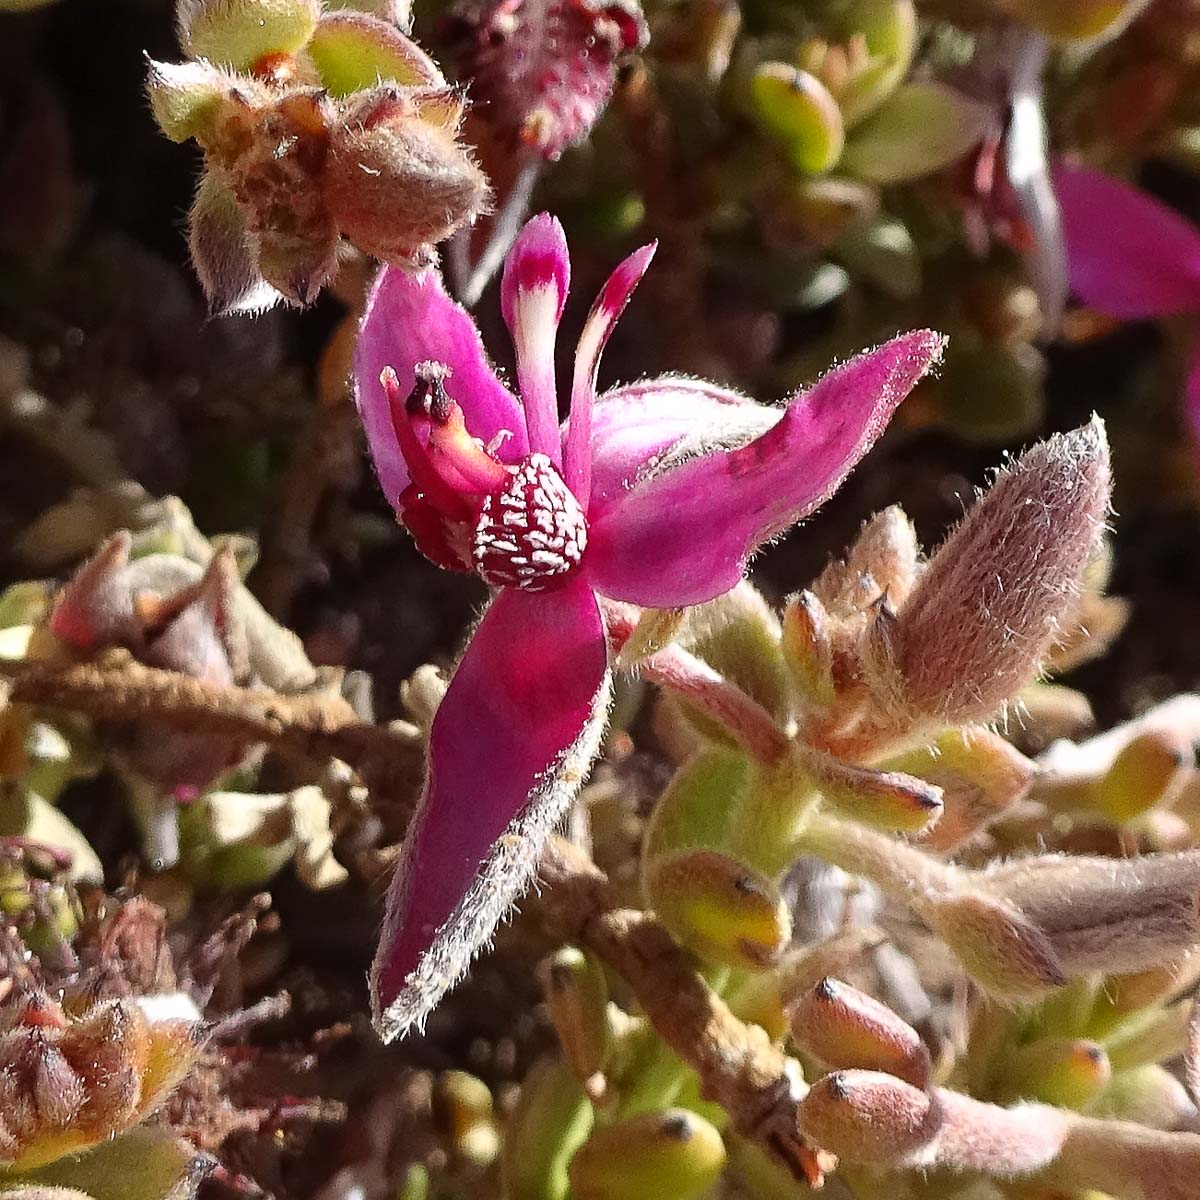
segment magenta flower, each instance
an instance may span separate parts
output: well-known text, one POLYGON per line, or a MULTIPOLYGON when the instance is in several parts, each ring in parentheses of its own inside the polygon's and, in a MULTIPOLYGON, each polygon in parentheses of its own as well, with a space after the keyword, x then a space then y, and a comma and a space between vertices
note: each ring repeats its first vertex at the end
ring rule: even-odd
POLYGON ((635 251, 612 274, 590 312, 576 350, 569 422, 560 430, 553 349, 568 290, 570 260, 558 221, 543 214, 528 222, 508 257, 502 281, 502 309, 516 347, 520 402, 491 370, 472 318, 448 297, 437 274, 383 269, 368 299, 355 363, 356 399, 381 485, 422 552, 444 568, 477 573, 495 590, 437 713, 430 736, 428 778, 388 900, 384 930, 372 975, 373 1007, 385 1038, 421 1020, 456 979, 530 879, 542 845, 574 795, 596 750, 609 688, 607 642, 597 595, 653 607, 693 605, 720 595, 739 582, 751 553, 826 500, 875 440, 897 405, 940 355, 944 338, 931 332, 908 333, 843 365, 781 410, 762 407, 715 385, 675 376, 633 384, 596 396, 597 365, 610 333, 654 254, 654 245, 635 251))
MULTIPOLYGON (((1055 168, 1054 179, 1060 206, 1073 290, 1088 306, 1117 319, 1142 320, 1187 314, 1200 318, 1200 230, 1172 209, 1133 186, 1094 169, 1060 162, 1055 168)), ((1186 412, 1194 432, 1200 433, 1200 330, 1193 344, 1186 385, 1186 412)))

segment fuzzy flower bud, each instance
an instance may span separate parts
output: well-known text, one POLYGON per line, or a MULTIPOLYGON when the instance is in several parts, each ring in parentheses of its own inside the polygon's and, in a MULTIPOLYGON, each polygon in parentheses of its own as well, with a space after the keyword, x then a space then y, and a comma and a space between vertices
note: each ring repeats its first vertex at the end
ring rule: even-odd
POLYGON ((1200 850, 1171 854, 1154 854, 1123 860, 1064 855, 1036 856, 988 871, 982 878, 987 890, 1019 908, 1022 914, 1041 931, 1059 964, 1071 975, 1094 971, 1126 974, 1174 962, 1200 944, 1200 850))
POLYGON ((424 261, 422 248, 439 243, 487 202, 487 180, 456 140, 461 114, 461 102, 446 90, 428 97, 428 105, 405 89, 386 85, 359 94, 346 101, 331 129, 329 154, 323 177, 325 198, 334 221, 349 240, 366 252, 387 261, 424 261))
POLYGON ((827 977, 794 1004, 791 1014, 793 1038, 828 1066, 842 1068, 851 1067, 884 1072, 921 1089, 927 1089, 931 1080, 932 1068, 929 1054, 916 1031, 878 1000, 848 985, 827 977))
POLYGON ((850 764, 816 751, 803 754, 800 767, 809 776, 833 809, 840 814, 875 828, 899 832, 920 832, 935 824, 942 811, 942 792, 940 788, 919 778, 896 771, 879 771, 850 764))
POLYGON ((801 709, 822 711, 828 709, 834 700, 835 688, 833 673, 833 642, 830 617, 821 601, 811 591, 804 591, 789 600, 782 618, 782 649, 795 695, 801 709))
POLYGON ((799 1106, 801 1127, 806 1137, 845 1159, 893 1164, 906 1158, 936 1135, 940 1116, 938 1104, 932 1094, 888 1074, 865 1070, 841 1070, 818 1079, 799 1106))
POLYGON ((1013 908, 987 896, 969 892, 940 896, 929 905, 926 917, 932 927, 959 959, 968 973, 992 995, 1014 1001, 1028 1001, 1041 998, 1067 982, 1067 976, 1050 940, 1039 927, 1013 908))
POLYGON ((172 140, 196 139, 205 153, 205 172, 190 218, 190 250, 213 312, 255 311, 282 299, 308 305, 335 272, 342 238, 386 261, 417 268, 433 261, 433 246, 476 215, 488 202, 487 182, 457 137, 464 104, 430 57, 390 21, 364 11, 322 12, 319 0, 182 0, 179 35, 193 61, 182 64, 149 63, 148 93, 158 123, 172 140))
POLYGON ((1026 795, 1037 770, 1036 765, 1002 737, 983 727, 947 730, 930 744, 889 761, 886 767, 914 775, 941 789, 944 808, 939 820, 926 834, 923 843, 936 850, 951 851, 990 824, 1026 795))
POLYGON ((882 701, 899 720, 945 726, 990 717, 1030 680, 1045 659, 1100 538, 1109 503, 1110 483, 1108 449, 1103 424, 1096 418, 1090 425, 1038 444, 1004 472, 941 547, 897 616, 882 613, 872 632, 867 657, 882 701))
POLYGON ((799 1107, 802 1131, 845 1160, 897 1167, 942 1166, 957 1170, 978 1171, 1010 1178, 1038 1170, 1054 1160, 1072 1128, 1071 1117, 1044 1105, 1020 1105, 1009 1109, 984 1103, 945 1088, 922 1091, 887 1074, 847 1069, 819 1079, 799 1107))
POLYGON ((644 46, 648 29, 636 0, 485 0, 462 5, 449 22, 451 36, 458 46, 461 77, 471 80, 472 96, 485 120, 491 122, 501 142, 510 148, 525 147, 551 161, 559 157, 566 148, 585 138, 605 107, 615 85, 618 61, 644 46))
POLYGON ((136 1005, 125 1001, 109 1001, 74 1019, 50 1000, 36 999, 16 1005, 0 1017, 0 1166, 25 1172, 100 1143, 135 1124, 177 1084, 196 1056, 195 1027, 186 1021, 149 1022, 136 1005))

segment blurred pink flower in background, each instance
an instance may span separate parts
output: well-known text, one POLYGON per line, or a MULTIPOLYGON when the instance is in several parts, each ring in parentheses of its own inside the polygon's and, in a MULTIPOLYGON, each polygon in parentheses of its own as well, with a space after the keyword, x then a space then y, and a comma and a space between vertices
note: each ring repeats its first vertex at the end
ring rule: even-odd
MULTIPOLYGON (((1058 162, 1054 174, 1069 262, 1071 287, 1081 301, 1100 312, 1120 320, 1141 320, 1187 315, 1200 319, 1200 229, 1163 203, 1131 185, 1093 168, 1058 162)), ((1200 435, 1200 332, 1193 337, 1185 388, 1186 415, 1194 434, 1200 435)))

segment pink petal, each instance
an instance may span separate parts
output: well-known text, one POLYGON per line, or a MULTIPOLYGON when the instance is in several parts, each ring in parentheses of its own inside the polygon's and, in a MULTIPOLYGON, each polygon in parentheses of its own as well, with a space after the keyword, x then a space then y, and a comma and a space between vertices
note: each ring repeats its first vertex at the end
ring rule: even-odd
POLYGON ((537 594, 502 590, 482 619, 439 708, 431 732, 428 781, 388 897, 385 924, 372 975, 372 994, 377 1023, 388 1040, 421 1021, 466 969, 472 957, 529 882, 545 840, 569 804, 597 748, 608 687, 604 629, 593 593, 578 579, 559 590, 537 594))
POLYGON ((607 506, 591 524, 585 561, 590 581, 604 595, 655 608, 702 603, 732 588, 740 580, 751 553, 827 500, 881 433, 898 404, 939 358, 946 339, 928 330, 905 334, 835 369, 793 400, 766 433, 733 449, 719 449, 652 473, 607 506))
POLYGON ((1200 310, 1200 230, 1167 206, 1134 187, 1098 171, 1061 162, 1055 167, 1054 178, 1061 212, 1073 291, 1088 305, 1117 318, 1139 319, 1200 310))
POLYGON ((592 419, 592 467, 589 512, 595 521, 640 478, 662 465, 664 458, 693 458, 718 446, 742 445, 763 433, 778 421, 779 411, 755 404, 750 398, 706 381, 669 376, 625 385, 599 396, 592 419))
POLYGON ((385 266, 379 273, 369 295, 359 331, 354 363, 355 399, 381 486, 393 504, 410 480, 394 434, 388 403, 378 377, 388 365, 396 371, 402 393, 406 396, 414 384, 414 366, 429 359, 447 364, 453 371, 446 390, 461 405, 469 431, 487 445, 504 429, 513 435, 497 449, 505 461, 516 461, 528 452, 525 418, 516 399, 498 378, 487 359, 474 319, 447 295, 438 272, 431 270, 415 275, 393 266, 385 266))
POLYGON ((586 496, 590 490, 591 470, 591 424, 600 361, 603 351, 620 316, 649 265, 657 248, 656 242, 642 247, 626 258, 612 273, 594 302, 577 345, 574 367, 569 430, 564 451, 564 479, 576 496, 586 496))
POLYGON ((527 221, 506 258, 501 287, 502 312, 515 344, 519 387, 526 414, 530 450, 548 455, 556 465, 561 463, 562 449, 560 440, 554 353, 557 332, 569 290, 570 264, 565 234, 558 219, 543 212, 527 221))

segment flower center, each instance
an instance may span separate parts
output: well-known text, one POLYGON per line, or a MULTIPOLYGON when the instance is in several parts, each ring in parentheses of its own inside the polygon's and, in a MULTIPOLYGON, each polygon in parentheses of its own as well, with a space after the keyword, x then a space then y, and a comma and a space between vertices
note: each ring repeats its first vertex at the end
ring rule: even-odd
POLYGON ((580 564, 587 541, 587 524, 584 512, 547 455, 534 453, 510 470, 509 478, 501 489, 484 497, 475 526, 472 554, 477 571, 489 585, 514 587, 529 591, 543 591, 560 583, 580 564))
POLYGON ((413 393, 402 399, 395 373, 385 372, 382 381, 388 395, 394 428, 412 481, 398 499, 401 518, 421 552, 438 565, 453 570, 477 572, 491 587, 512 587, 537 592, 561 586, 581 562, 587 541, 587 523, 584 511, 549 456, 537 452, 510 466, 500 461, 495 452, 499 443, 486 447, 467 430, 461 409, 444 391, 448 370, 438 364, 419 364, 413 393))

